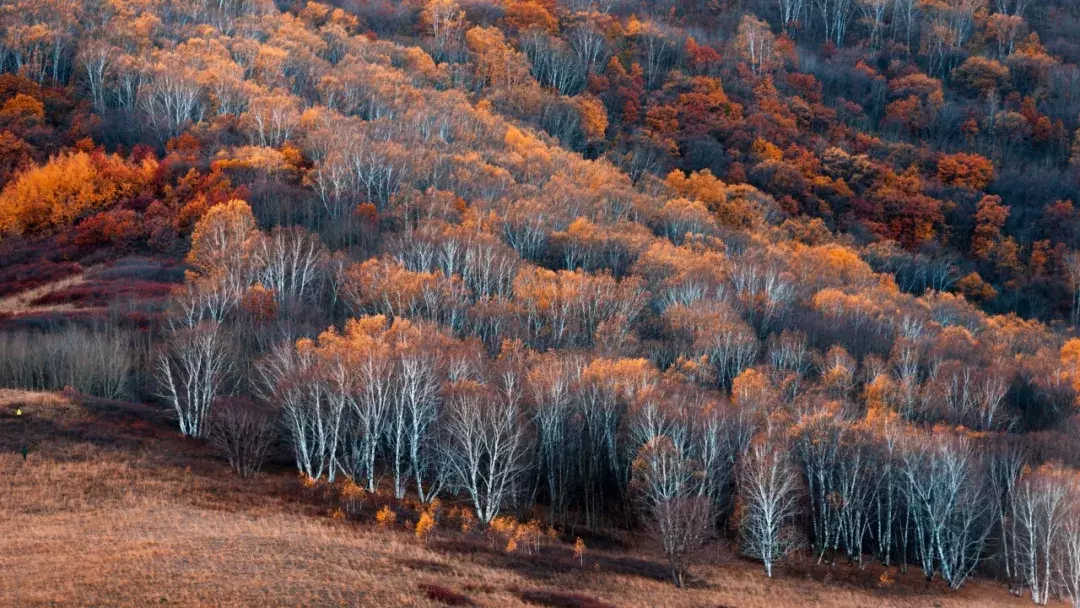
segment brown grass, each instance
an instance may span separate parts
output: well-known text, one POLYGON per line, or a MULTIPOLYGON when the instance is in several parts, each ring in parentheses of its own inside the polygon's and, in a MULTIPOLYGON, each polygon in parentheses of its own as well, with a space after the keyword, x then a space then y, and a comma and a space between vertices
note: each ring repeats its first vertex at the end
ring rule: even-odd
POLYGON ((235 477, 199 443, 180 439, 158 412, 150 407, 110 402, 75 402, 59 396, 0 390, 0 606, 107 605, 418 606, 435 606, 466 602, 479 606, 728 606, 732 607, 1027 606, 1029 601, 1009 595, 1003 587, 983 580, 951 593, 936 583, 927 590, 917 572, 901 575, 889 590, 877 587, 881 568, 821 567, 783 573, 769 582, 755 564, 732 558, 727 551, 710 547, 690 589, 678 591, 664 578, 662 559, 647 547, 634 553, 587 550, 581 567, 568 544, 547 546, 535 555, 507 554, 482 539, 441 530, 433 541, 420 542, 407 529, 382 530, 367 522, 327 517, 326 489, 305 489, 287 468, 244 481, 235 477), (25 442, 32 449, 25 464, 18 451, 25 442))
POLYGON ((38 303, 46 302, 51 294, 77 288, 86 283, 85 274, 80 273, 42 284, 29 289, 16 292, 0 298, 0 313, 15 314, 32 314, 46 312, 63 312, 75 309, 75 305, 67 302, 57 303, 38 303))

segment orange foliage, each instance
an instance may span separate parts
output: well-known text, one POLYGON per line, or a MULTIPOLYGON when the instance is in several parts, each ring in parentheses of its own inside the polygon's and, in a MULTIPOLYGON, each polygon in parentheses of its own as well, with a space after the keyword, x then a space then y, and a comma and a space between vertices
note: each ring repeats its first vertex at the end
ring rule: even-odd
POLYGON ((549 10, 554 8, 554 2, 549 2, 534 0, 510 0, 505 3, 506 11, 505 20, 510 27, 522 31, 535 27, 554 33, 558 30, 558 22, 549 10))
POLYGON ((994 246, 1001 238, 1001 230, 1004 226, 1010 212, 1009 208, 1001 203, 1001 196, 983 196, 977 205, 977 210, 975 218, 976 224, 975 231, 971 245, 972 255, 987 261, 990 257, 994 246))
POLYGON ((99 153, 71 152, 52 158, 46 164, 34 167, 22 173, 0 193, 0 234, 19 234, 68 225, 91 213, 104 210, 137 194, 153 180, 157 167, 155 159, 147 158, 140 164, 127 163, 118 156, 99 153))
POLYGON ((992 300, 997 296, 997 292, 992 286, 985 282, 977 272, 972 272, 959 280, 955 285, 956 291, 963 295, 968 299, 977 302, 986 302, 992 300))
POLYGON ((977 154, 958 153, 943 156, 938 164, 938 178, 943 184, 978 190, 985 189, 994 176, 994 168, 992 162, 977 154))

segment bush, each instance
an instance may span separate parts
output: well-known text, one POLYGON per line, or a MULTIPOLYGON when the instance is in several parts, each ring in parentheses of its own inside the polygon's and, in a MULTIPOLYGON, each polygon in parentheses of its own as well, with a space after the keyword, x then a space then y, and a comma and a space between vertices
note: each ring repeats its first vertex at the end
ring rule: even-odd
POLYGON ((248 401, 240 399, 223 400, 215 410, 209 436, 211 443, 228 462, 234 471, 241 477, 250 477, 259 471, 265 463, 270 449, 277 437, 275 421, 272 415, 248 401))
POLYGON ((116 209, 96 214, 81 222, 76 229, 75 244, 81 247, 112 246, 122 249, 129 247, 142 236, 143 230, 140 220, 136 212, 130 209, 116 209))
POLYGON ((379 526, 385 528, 392 527, 396 522, 397 518, 396 514, 388 505, 384 505, 376 514, 376 519, 379 526))

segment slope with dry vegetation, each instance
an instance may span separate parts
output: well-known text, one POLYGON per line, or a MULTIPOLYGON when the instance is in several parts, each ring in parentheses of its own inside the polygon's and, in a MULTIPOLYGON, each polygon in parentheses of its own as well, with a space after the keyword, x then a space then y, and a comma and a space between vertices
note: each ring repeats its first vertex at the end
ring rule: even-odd
POLYGON ((672 589, 657 551, 637 537, 606 541, 608 549, 586 548, 580 561, 569 543, 547 540, 537 552, 507 552, 503 543, 441 524, 423 541, 403 524, 388 530, 375 522, 376 501, 390 501, 389 496, 375 497, 354 516, 331 517, 336 490, 304 488, 293 475, 277 471, 249 479, 236 478, 202 446, 181 438, 153 407, 58 395, 6 390, 0 393, 0 482, 5 502, 0 521, 5 531, 0 562, 0 601, 9 605, 282 605, 356 605, 601 606, 855 606, 876 605, 913 606, 1026 605, 992 584, 980 583, 943 597, 937 583, 928 588, 918 577, 872 567, 865 570, 794 565, 766 585, 752 565, 733 558, 725 547, 714 546, 686 591, 672 589), (25 442, 31 450, 25 463, 18 451, 25 442))
MULTIPOLYGON (((808 593, 826 603, 1011 601, 1008 590, 1042 604, 1061 598, 1080 603, 1080 337, 1080 256, 1076 250, 1077 141, 1076 2, 860 0, 856 2, 477 0, 274 2, 267 0, 51 0, 0 5, 0 385, 125 401, 55 401, 46 415, 4 419, 33 442, 32 460, 9 462, 18 516, 41 518, 41 540, 6 538, 52 573, 67 541, 95 557, 79 570, 105 604, 132 600, 146 580, 173 590, 165 600, 244 602, 294 593, 303 601, 335 603, 443 602, 634 603, 795 603, 808 593), (265 579, 260 589, 178 587, 168 579, 178 572, 198 580, 265 579), (69 525, 96 541, 117 536, 124 550, 80 541, 69 525), (252 574, 254 565, 297 574, 263 579, 252 574), (312 562, 297 561, 295 544, 308 536, 312 562), (148 412, 166 413, 181 441, 148 412), (236 475, 203 456, 211 447, 236 475)), ((82 587, 48 580, 34 594, 65 590, 77 602, 82 587)))

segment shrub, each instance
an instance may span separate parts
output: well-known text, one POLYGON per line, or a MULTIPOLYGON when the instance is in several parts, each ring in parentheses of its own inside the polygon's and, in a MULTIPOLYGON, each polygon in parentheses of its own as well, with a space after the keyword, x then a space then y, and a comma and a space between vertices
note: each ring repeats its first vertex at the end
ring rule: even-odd
POLYGON ((241 477, 250 477, 261 469, 277 436, 274 419, 269 413, 242 399, 223 400, 216 408, 209 435, 210 441, 222 457, 226 458, 234 471, 241 477))
POLYGON ((396 522, 397 517, 395 512, 388 505, 384 505, 376 514, 376 520, 379 526, 386 528, 393 526, 396 522))
POLYGON ((421 515, 415 526, 415 534, 417 539, 422 541, 427 539, 435 528, 436 526, 436 522, 434 517, 430 512, 426 511, 421 514, 421 515))
POLYGON ((118 209, 102 212, 90 217, 80 223, 76 229, 75 243, 82 247, 105 245, 123 248, 129 247, 142 236, 143 232, 139 217, 132 209, 118 209))
POLYGON ((586 546, 582 538, 576 537, 574 545, 574 555, 579 561, 579 563, 583 566, 584 555, 586 550, 586 546))
POLYGON ((349 514, 354 516, 359 515, 367 496, 366 490, 348 478, 339 490, 339 498, 345 509, 349 514))

